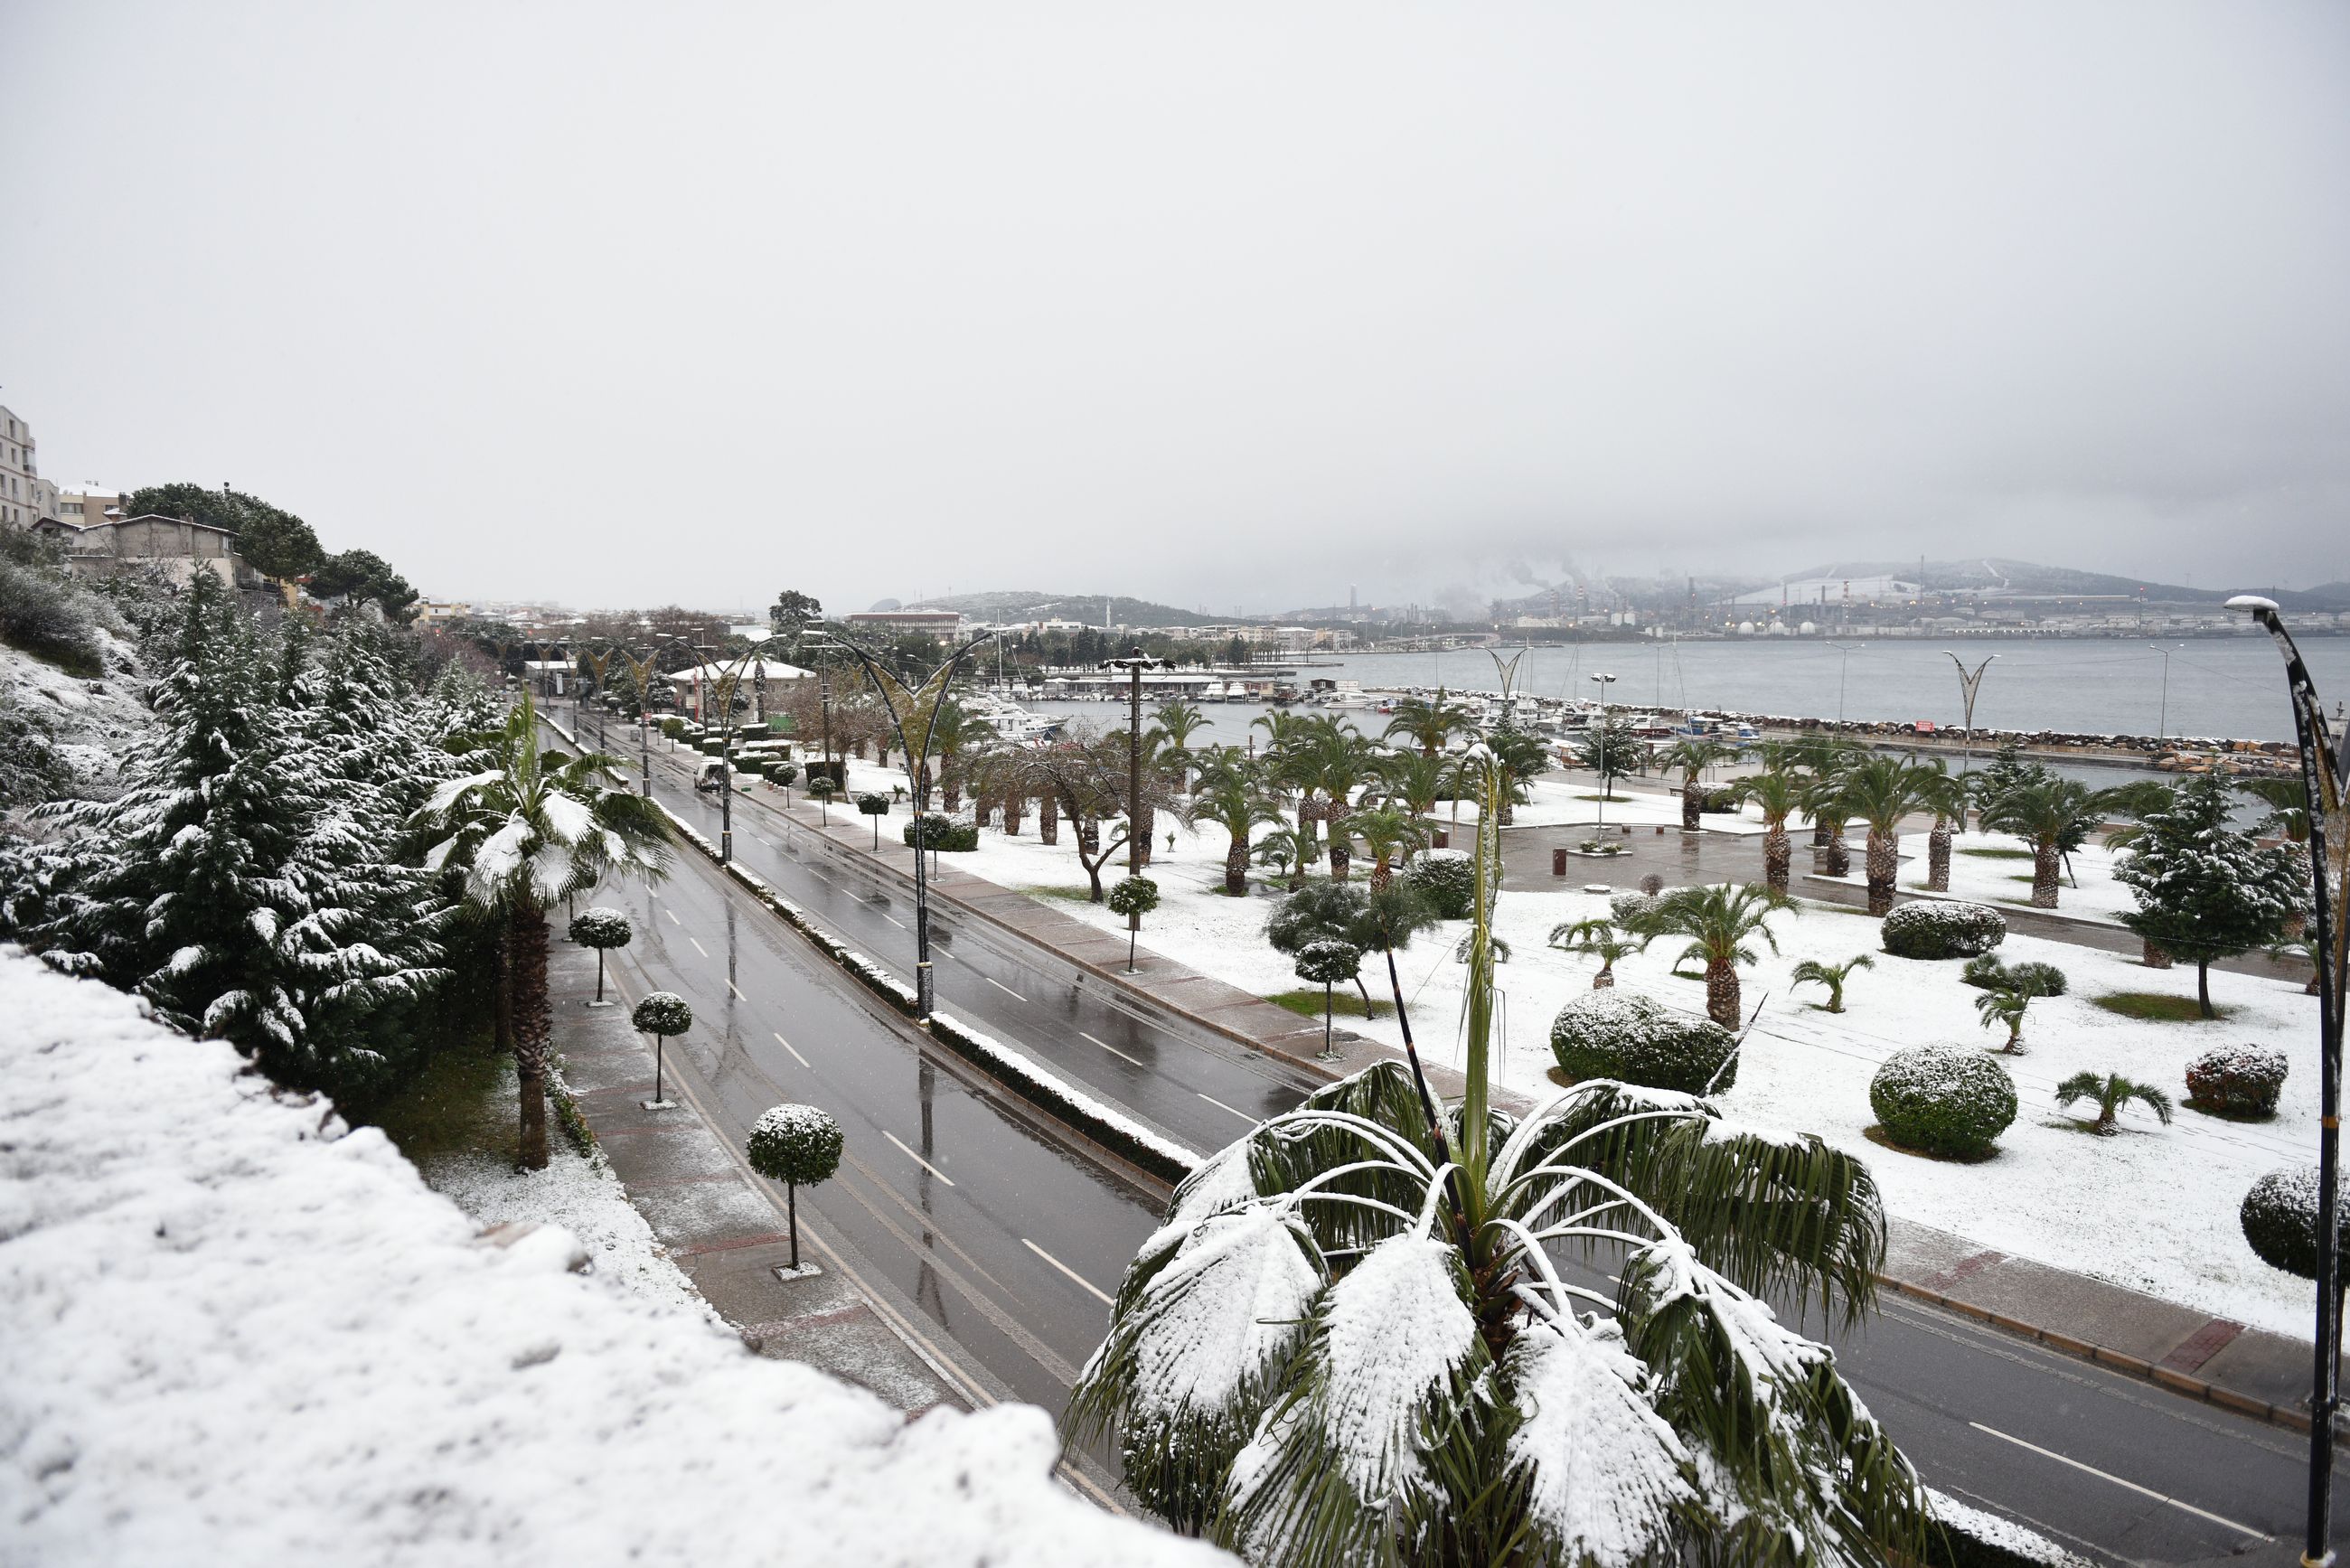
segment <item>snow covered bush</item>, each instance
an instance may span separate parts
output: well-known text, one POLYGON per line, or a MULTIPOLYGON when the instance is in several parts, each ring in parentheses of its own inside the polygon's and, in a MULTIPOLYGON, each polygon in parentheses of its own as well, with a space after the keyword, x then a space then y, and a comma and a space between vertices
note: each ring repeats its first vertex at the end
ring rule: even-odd
POLYGON ((875 816, 885 815, 890 810, 891 801, 889 794, 877 792, 861 792, 855 795, 854 804, 860 814, 875 816))
POLYGON ((1575 1079, 1613 1079, 1654 1088, 1700 1095, 1727 1090, 1736 1082, 1735 1037, 1712 1021, 1676 1012, 1648 997, 1613 988, 1579 994, 1556 1014, 1550 1039, 1562 1073, 1575 1079))
POLYGON ((683 1034, 692 1026, 693 1015, 690 1005, 681 996, 667 992, 655 992, 642 998, 631 1013, 631 1024, 639 1031, 665 1038, 683 1034))
POLYGON ((2285 1054, 2247 1044, 2210 1048, 2191 1061, 2186 1068, 2187 1105, 2196 1109, 2236 1119, 2264 1120, 2273 1116, 2289 1070, 2285 1054))
POLYGON ((1157 883, 1148 877, 1128 876, 1113 886, 1107 898, 1107 908, 1113 912, 1128 918, 1132 925, 1139 926, 1141 916, 1153 910, 1159 905, 1160 894, 1157 883))
POLYGON ((1611 896, 1609 904, 1613 923, 1624 930, 1637 933, 1651 929, 1661 900, 1660 894, 1627 891, 1611 896))
MULTIPOLYGON (((2317 1278, 2316 1245, 2320 1171, 2314 1165, 2281 1168, 2260 1178, 2247 1193, 2240 1207, 2240 1223, 2248 1244, 2263 1262, 2286 1272, 2314 1281, 2317 1278)), ((2350 1191, 2337 1197, 2337 1272, 2350 1281, 2350 1191)))
POLYGON ((908 822, 901 830, 901 837, 908 846, 914 846, 919 830, 923 848, 943 852, 973 852, 979 847, 979 831, 975 823, 960 822, 941 813, 927 813, 908 822))
POLYGON ((2023 961, 2009 965, 1993 953, 1983 953, 1969 961, 1960 976, 1963 983, 1986 990, 2023 992, 2040 997, 2055 997, 2066 994, 2068 981, 2063 971, 2052 964, 2036 961, 2023 961))
POLYGON ((1898 907, 1885 917, 1880 929, 1884 950, 1899 957, 1931 960, 1983 955, 2002 942, 2007 924, 1999 911, 1981 904, 1932 901, 1918 901, 1898 907))
POLYGON ((1401 873, 1402 881, 1427 900, 1431 910, 1441 919, 1467 919, 1472 917, 1475 890, 1475 865, 1467 851, 1432 848, 1415 860, 1401 873))
POLYGON ((836 1174, 844 1147, 844 1135, 836 1119, 819 1107, 784 1103, 764 1112, 752 1130, 746 1147, 750 1164, 760 1175, 793 1185, 819 1185, 836 1174))
POLYGON ((624 911, 606 907, 596 907, 580 912, 571 920, 568 929, 570 938, 575 943, 598 950, 616 949, 628 945, 632 939, 632 925, 624 911))
POLYGON ((1925 1045, 1898 1052, 1886 1062, 1870 1083, 1870 1104, 1887 1137, 1902 1147, 1955 1158, 1981 1158, 1992 1152, 1997 1136, 2013 1122, 2019 1104, 2013 1081, 2002 1067, 1981 1053, 1947 1045, 1925 1045))

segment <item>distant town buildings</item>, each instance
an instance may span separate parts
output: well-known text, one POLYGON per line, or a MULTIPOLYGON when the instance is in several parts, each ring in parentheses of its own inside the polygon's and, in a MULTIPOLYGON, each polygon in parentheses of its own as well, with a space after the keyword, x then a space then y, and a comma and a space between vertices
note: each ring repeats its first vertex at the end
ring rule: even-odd
POLYGON ((10 410, 0 406, 0 524, 26 528, 40 518, 42 493, 36 455, 36 443, 29 426, 10 410))
POLYGON ((963 618, 959 611, 915 607, 884 611, 851 612, 840 618, 850 630, 867 630, 893 636, 911 632, 946 638, 956 636, 962 628, 963 618))
POLYGON ((47 517, 36 525, 37 531, 61 540, 68 569, 80 576, 99 576, 140 566, 162 570, 185 586, 200 572, 209 572, 229 588, 261 588, 263 579, 234 553, 234 535, 215 525, 152 514, 79 525, 47 517))

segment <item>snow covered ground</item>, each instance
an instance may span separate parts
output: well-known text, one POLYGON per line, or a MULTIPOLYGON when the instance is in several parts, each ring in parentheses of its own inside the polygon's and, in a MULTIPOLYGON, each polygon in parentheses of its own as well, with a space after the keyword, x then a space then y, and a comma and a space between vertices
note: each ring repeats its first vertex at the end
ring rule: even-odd
POLYGON ((758 1358, 702 1316, 573 1267, 589 1250, 555 1226, 494 1247, 374 1129, 349 1131, 315 1102, 276 1095, 224 1044, 170 1034, 120 992, 52 973, 15 948, 0 948, 0 1563, 1209 1563, 1220 1554, 1086 1506, 1050 1477, 1057 1442, 1043 1411, 1009 1405, 970 1416, 937 1411, 910 1424, 878 1400, 800 1365, 758 1358))
POLYGON ((109 672, 105 679, 83 680, 19 649, 0 645, 0 686, 23 712, 42 722, 88 794, 104 795, 115 793, 115 773, 120 757, 151 725, 153 714, 139 695, 138 658, 132 645, 100 629, 109 672))
MULTIPOLYGON (((2028 841, 2006 834, 1970 832, 1954 836, 1950 897, 1991 904, 2030 908, 2033 867, 2028 841)), ((2068 874, 2060 877, 2057 915, 2118 925, 2118 915, 2137 908, 2132 891, 2112 875, 2120 855, 2094 841, 2071 856, 2068 874)), ((1927 877, 1928 834, 1903 834, 1897 886, 1922 892, 1927 877)), ((1866 886, 1862 831, 1851 832, 1853 872, 1844 880, 1856 886, 1866 886)))
MULTIPOLYGON (((2211 1023, 2138 1023, 2095 1007, 2092 998, 2122 991, 2193 997, 2193 970, 2147 971, 2131 959, 2056 941, 2011 934, 2001 955, 2054 962, 2071 978, 2071 994, 2033 1003, 2022 1058, 1999 1057, 2017 1082, 2022 1109, 1993 1159, 1975 1167, 1936 1162, 1887 1149, 1866 1139, 1869 1078, 1893 1051, 1930 1041, 1988 1048, 1998 1038, 1981 1026, 1958 962, 1908 961, 1879 951, 1876 922, 1856 909, 1811 901, 1771 922, 1781 949, 1743 973, 1747 1010, 1770 994, 1724 1107, 1756 1123, 1812 1132, 1870 1159, 1892 1212, 2016 1256, 2034 1259, 2281 1332, 2302 1333, 2307 1317, 2306 1284, 2262 1264, 2242 1240, 2235 1216, 2242 1193, 2266 1170, 2307 1160, 2316 1143, 2315 1004, 2294 981, 2214 972, 2213 995, 2228 1016, 2211 1023), (2277 1119, 2263 1125, 2230 1124, 2182 1107, 2169 1128, 2133 1108, 2116 1137, 2092 1137, 2054 1106, 2054 1085, 2075 1071, 2119 1072, 2183 1097, 2185 1063, 2212 1044, 2254 1043, 2285 1051, 2293 1064, 2277 1119), (1788 972, 1803 958, 1836 961, 1870 952, 1875 966, 1852 976, 1843 1015, 1821 1012, 1818 987, 1791 992, 1788 972)), ((1163 822, 1151 871, 1163 901, 1143 922, 1144 947, 1264 996, 1298 987, 1290 964, 1262 940, 1271 898, 1228 898, 1221 891, 1225 834, 1180 830, 1170 856, 1163 822)), ((1597 964, 1546 947, 1555 925, 1607 912, 1604 896, 1544 889, 1503 891, 1496 928, 1515 955, 1499 972, 1506 998, 1503 1076, 1532 1096, 1550 1092, 1549 1023, 1568 998, 1586 989, 1597 964)), ((1124 919, 1084 899, 1085 880, 1066 834, 1055 849, 1038 843, 1032 816, 1016 840, 991 831, 952 863, 1118 933, 1124 919)), ((1421 939, 1398 960, 1419 1040, 1432 1058, 1458 1064, 1464 971, 1451 956, 1463 923, 1421 939)), ((1680 942, 1662 942, 1617 966, 1619 984, 1694 1014, 1704 1011, 1703 985, 1669 974, 1680 942)), ((1348 1028, 1399 1045, 1392 1018, 1369 1022, 1340 1012, 1348 1028)), ((2113 885, 2103 863, 2083 857, 2084 888, 2113 885)), ((1955 864, 1999 868, 2018 863, 1961 857, 1955 864)))

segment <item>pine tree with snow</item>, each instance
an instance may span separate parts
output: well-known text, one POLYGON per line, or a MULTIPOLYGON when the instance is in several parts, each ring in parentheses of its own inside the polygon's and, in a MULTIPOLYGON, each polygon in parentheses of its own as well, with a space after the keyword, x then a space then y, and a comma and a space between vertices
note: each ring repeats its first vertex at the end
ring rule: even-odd
POLYGON ((666 828, 657 807, 629 786, 618 758, 542 750, 536 710, 527 691, 499 729, 452 742, 477 764, 475 772, 441 783, 416 815, 417 825, 439 836, 423 858, 427 869, 461 871, 464 898, 501 928, 519 1085, 520 1166, 544 1169, 547 1160, 544 1089, 550 1060, 546 914, 563 898, 591 889, 607 872, 633 871, 650 877, 660 875, 666 828))
POLYGON ((380 1087, 393 1068, 364 1022, 382 1003, 423 993, 440 980, 426 881, 390 862, 355 821, 348 784, 321 771, 304 738, 300 706, 307 683, 307 639, 295 632, 270 657, 217 580, 200 573, 187 597, 175 663, 154 694, 161 722, 124 763, 124 792, 109 802, 74 801, 53 811, 68 829, 59 841, 16 858, 5 915, 11 930, 57 967, 140 992, 169 1021, 192 1033, 230 1040, 282 1084, 343 1094, 380 1087))
POLYGON ((2131 854, 2116 867, 2116 878, 2131 888, 2138 907, 2120 918, 2134 932, 2174 957, 2197 963, 2199 1012, 2205 1019, 2217 1017, 2210 994, 2209 971, 2211 962, 2281 941, 2290 919, 2306 902, 2306 866, 2289 847, 2262 847, 2229 824, 2235 802, 2226 782, 2214 774, 2185 779, 2173 789, 2169 804, 2144 811, 2131 854))
MULTIPOLYGON (((1318 1092, 1213 1157, 1177 1190, 1169 1223, 1147 1241, 1119 1286, 1107 1337, 1082 1372, 1068 1405, 1074 1440, 1115 1436, 1129 1487, 1149 1511, 1181 1531, 1211 1534, 1253 1563, 1305 1567, 1503 1562, 1588 1566, 1690 1561, 1838 1565, 1922 1557, 1928 1502, 1918 1475, 1840 1376, 1832 1351, 1783 1326, 1762 1297, 1782 1292, 1854 1320, 1871 1304, 1886 1232, 1867 1167, 1815 1138, 1739 1129, 1695 1096, 1603 1082, 1581 1085, 1522 1121, 1491 1106, 1488 1081, 1495 1017, 1491 898, 1501 859, 1498 832, 1480 831, 1461 1103, 1437 1108, 1417 1062, 1380 1064, 1318 1092), (1624 1246, 1620 1293, 1594 1293, 1556 1272, 1554 1251, 1624 1246)), ((1509 784, 1504 763, 1471 755, 1483 827, 1509 784)))

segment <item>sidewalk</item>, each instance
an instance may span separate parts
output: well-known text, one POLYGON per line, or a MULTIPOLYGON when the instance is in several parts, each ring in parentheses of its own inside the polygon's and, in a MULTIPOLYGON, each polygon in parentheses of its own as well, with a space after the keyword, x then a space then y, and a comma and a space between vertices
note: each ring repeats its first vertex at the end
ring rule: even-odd
POLYGON ((629 1025, 627 1004, 590 1008, 597 966, 592 950, 558 940, 549 944, 549 990, 555 1044, 577 1106, 620 1182, 670 1256, 718 1313, 763 1356, 803 1362, 865 1388, 910 1416, 939 1405, 971 1407, 932 1365, 893 1328, 888 1317, 834 1266, 806 1218, 800 1224, 802 1262, 827 1262, 824 1272, 785 1282, 775 1274, 790 1258, 781 1198, 743 1166, 690 1102, 672 1088, 677 1109, 647 1113, 640 1106, 653 1093, 653 1051, 629 1025))
MULTIPOLYGON (((2313 1356, 2307 1344, 2038 1262, 2006 1256, 1945 1231, 1889 1217, 1886 1287, 2255 1418, 2305 1431, 2313 1356)), ((1143 1012, 1207 1030, 1292 1064, 1321 1078, 1336 1078, 1398 1052, 1342 1030, 1336 1039, 1343 1058, 1335 1064, 1315 1061, 1321 1029, 1242 990, 1141 949, 1139 974, 1126 973, 1126 942, 1021 893, 956 868, 949 862, 930 878, 933 899, 1047 950, 1143 1012)), ((881 853, 873 853, 868 830, 853 818, 819 826, 816 809, 795 803, 791 811, 762 791, 737 799, 828 840, 843 854, 834 862, 870 877, 911 882, 911 850, 885 839, 881 853)), ((1458 1074, 1430 1065, 1431 1085, 1449 1095, 1460 1092, 1458 1074)), ((1638 882, 1633 867, 1577 860, 1575 880, 1589 864, 1638 882)), ((1666 836, 1676 861, 1685 854, 1675 831, 1666 836)), ((1521 1102, 1502 1106, 1520 1113, 1531 1107, 1521 1102)), ((1533 830, 1511 830, 1504 842, 1533 830)))

